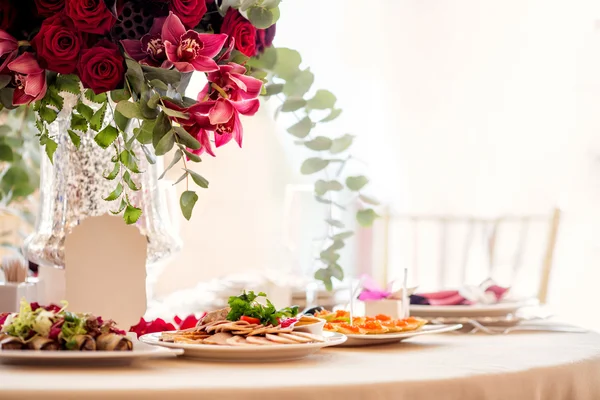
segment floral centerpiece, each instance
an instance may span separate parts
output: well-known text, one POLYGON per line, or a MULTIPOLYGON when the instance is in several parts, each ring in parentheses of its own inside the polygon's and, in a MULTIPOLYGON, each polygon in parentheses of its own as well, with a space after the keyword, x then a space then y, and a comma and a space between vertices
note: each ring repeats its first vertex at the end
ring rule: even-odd
POLYGON ((28 107, 35 112, 39 141, 52 161, 60 142, 53 127, 63 110, 69 111, 68 138, 77 149, 91 130, 96 146, 106 149, 113 148, 112 167, 104 177, 115 182, 111 193, 106 193, 106 200, 117 203, 114 214, 123 214, 126 223, 136 223, 143 212, 131 194, 141 189, 136 180, 143 170, 141 162, 154 163, 156 157, 173 151, 174 155, 166 170, 180 164, 183 172, 177 183, 185 181, 186 187, 180 198, 182 213, 189 220, 199 195, 190 186, 192 182, 202 188, 208 188, 208 181, 189 166, 200 161, 203 155, 215 156, 218 148, 232 142, 243 145, 243 127, 239 116, 253 116, 260 107, 259 96, 278 97, 283 101, 277 112, 296 114, 305 111, 288 130, 302 147, 319 153, 303 162, 301 173, 310 175, 336 168, 334 179, 329 175, 315 182, 315 195, 318 201, 329 205, 331 212, 327 222, 327 235, 320 258, 323 266, 315 275, 330 287, 332 278, 343 278, 338 252, 351 234, 333 214, 334 207, 345 209, 335 198, 343 188, 364 205, 355 214, 360 225, 370 225, 377 215, 369 205, 377 202, 361 193, 368 180, 365 176, 351 176, 339 182, 344 167, 353 158, 347 153, 354 137, 346 134, 337 138, 310 135, 315 126, 335 120, 341 113, 331 92, 320 89, 307 98, 315 77, 308 68, 301 69, 301 56, 294 50, 272 48, 279 13, 279 0, 23 0, 0 2, 0 105, 5 108, 28 107), (207 83, 200 92, 186 96, 186 89, 193 72, 204 74, 207 83), (325 114, 315 120, 314 111, 325 114))

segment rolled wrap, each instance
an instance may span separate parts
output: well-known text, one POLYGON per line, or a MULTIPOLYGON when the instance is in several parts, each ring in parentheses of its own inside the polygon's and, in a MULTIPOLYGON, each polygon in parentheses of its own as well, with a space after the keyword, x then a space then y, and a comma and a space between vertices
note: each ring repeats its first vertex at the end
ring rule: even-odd
POLYGON ((29 348, 34 350, 51 351, 56 351, 60 349, 60 345, 57 341, 47 338, 39 336, 35 336, 28 344, 29 348))
POLYGON ((73 344, 67 346, 70 350, 81 351, 96 351, 96 341, 92 336, 88 335, 75 335, 71 340, 73 344))
POLYGON ((25 348, 25 344, 20 338, 8 335, 0 334, 0 349, 3 350, 21 350, 25 348))
POLYGON ((123 335, 116 334, 112 333, 108 333, 100 335, 96 339, 96 346, 97 350, 104 351, 132 351, 133 345, 130 339, 123 335))

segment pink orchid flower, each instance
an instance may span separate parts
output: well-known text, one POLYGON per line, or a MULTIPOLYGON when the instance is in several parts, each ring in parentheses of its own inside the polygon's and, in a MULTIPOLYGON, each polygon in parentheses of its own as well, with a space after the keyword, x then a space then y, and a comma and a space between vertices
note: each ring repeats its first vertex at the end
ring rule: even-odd
POLYGON ((205 152, 209 154, 214 157, 216 156, 212 148, 210 137, 210 132, 213 128, 210 124, 207 117, 199 115, 196 119, 197 123, 193 125, 185 128, 186 130, 200 142, 201 146, 199 149, 187 149, 196 155, 201 155, 205 152))
POLYGON ((162 37, 162 30, 166 20, 166 16, 165 18, 157 18, 154 22, 152 27, 148 34, 144 35, 140 40, 135 40, 129 39, 121 40, 121 43, 129 56, 139 63, 155 67, 169 68, 173 65, 167 58, 165 47, 162 37))
POLYGON ((245 75, 247 69, 243 66, 235 63, 227 63, 229 64, 219 66, 219 70, 208 73, 208 82, 197 98, 202 99, 208 98, 215 100, 224 94, 215 90, 211 92, 212 84, 216 85, 227 95, 229 99, 236 102, 248 100, 257 99, 260 94, 262 87, 262 81, 253 77, 245 75))
POLYGON ((213 128, 215 135, 215 144, 217 148, 226 144, 234 138, 240 147, 242 146, 243 134, 243 127, 239 118, 239 114, 251 116, 257 112, 260 104, 258 99, 236 102, 224 98, 220 98, 215 101, 212 100, 195 104, 195 109, 208 116, 208 121, 213 128))
POLYGON ((166 51, 167 59, 173 63, 180 72, 190 72, 194 71, 209 72, 218 70, 218 65, 213 59, 221 50, 224 44, 227 39, 227 35, 221 34, 200 34, 192 30, 187 31, 179 18, 171 12, 166 20, 162 29, 162 38, 166 51))
POLYGON ((13 105, 19 105, 28 104, 32 102, 40 100, 45 96, 47 89, 45 70, 40 67, 34 56, 30 53, 24 53, 8 64, 8 69, 13 72, 15 89, 13 97, 13 105))
POLYGON ((18 53, 18 41, 8 33, 0 29, 0 73, 4 71, 9 63, 15 59, 18 53))

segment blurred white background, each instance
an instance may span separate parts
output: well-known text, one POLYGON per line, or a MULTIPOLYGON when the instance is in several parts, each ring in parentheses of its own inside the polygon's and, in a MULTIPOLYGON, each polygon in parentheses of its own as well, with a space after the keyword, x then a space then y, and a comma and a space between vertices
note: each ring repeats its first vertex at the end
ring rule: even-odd
MULTIPOLYGON (((600 2, 589 0, 506 0, 502 1, 386 0, 285 0, 275 45, 297 49, 316 76, 315 87, 333 91, 345 113, 329 129, 335 133, 352 133, 358 136, 353 152, 369 166, 355 165, 371 178, 370 192, 399 213, 463 213, 489 215, 512 213, 547 213, 558 204, 564 211, 559 237, 549 301, 556 311, 574 320, 590 316, 589 305, 600 281, 600 87, 600 2)), ((207 156, 196 169, 211 181, 211 188, 203 192, 191 223, 180 222, 185 249, 166 269, 157 288, 160 295, 227 273, 252 269, 286 268, 290 261, 282 244, 285 189, 288 184, 313 182, 297 173, 303 155, 292 143, 294 139, 285 132, 286 120, 274 122, 272 104, 265 104, 258 117, 244 120, 244 150, 232 145, 219 149, 215 160, 207 156)), ((600 327, 600 316, 585 322, 589 326, 600 327)))

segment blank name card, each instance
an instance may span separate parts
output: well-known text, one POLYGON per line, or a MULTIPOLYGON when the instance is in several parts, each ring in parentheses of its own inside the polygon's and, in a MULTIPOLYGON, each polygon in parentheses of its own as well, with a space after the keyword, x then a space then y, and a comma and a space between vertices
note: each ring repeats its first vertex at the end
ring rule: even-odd
POLYGON ((134 226, 125 224, 121 217, 105 215, 87 218, 66 236, 65 247, 66 298, 69 303, 69 309, 78 312, 89 312, 117 322, 120 328, 125 329, 136 324, 146 311, 146 266, 147 238, 134 226))

